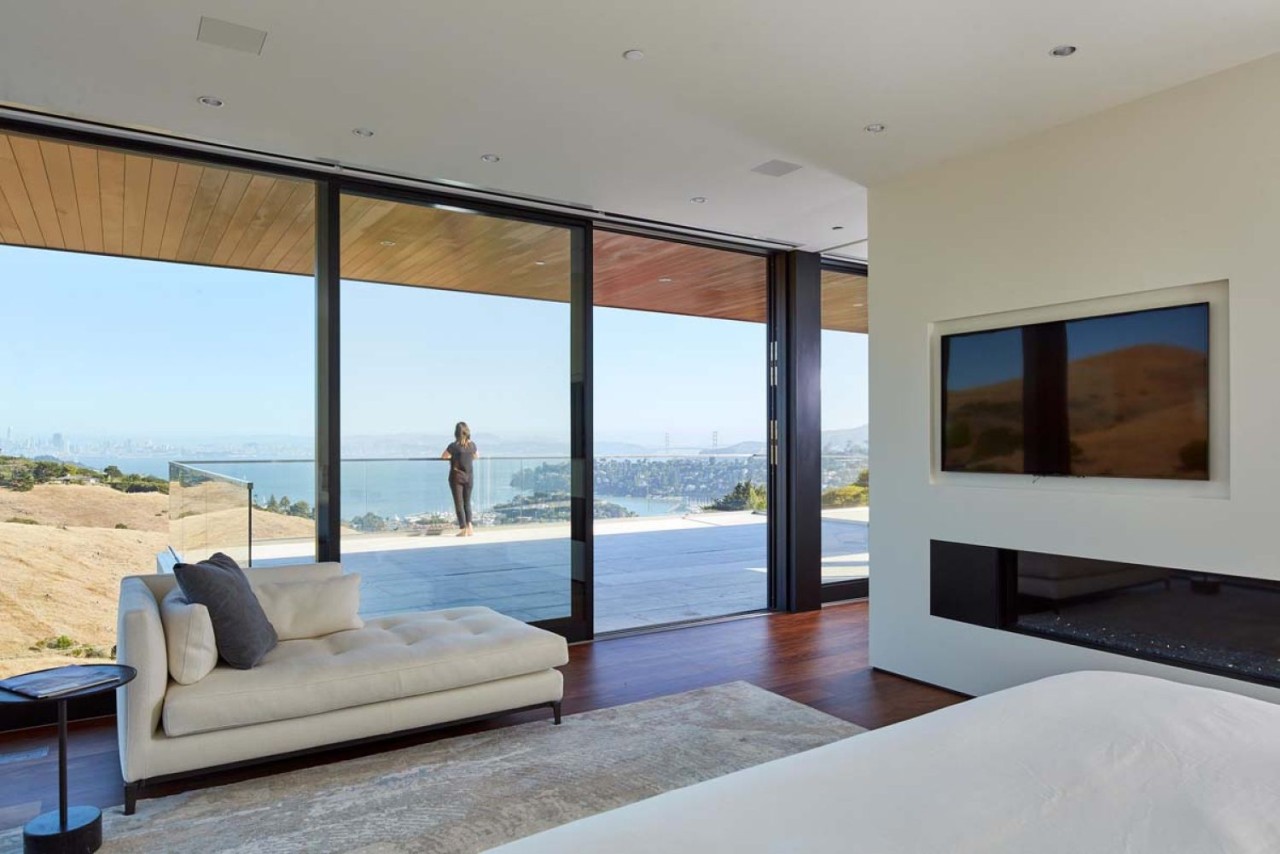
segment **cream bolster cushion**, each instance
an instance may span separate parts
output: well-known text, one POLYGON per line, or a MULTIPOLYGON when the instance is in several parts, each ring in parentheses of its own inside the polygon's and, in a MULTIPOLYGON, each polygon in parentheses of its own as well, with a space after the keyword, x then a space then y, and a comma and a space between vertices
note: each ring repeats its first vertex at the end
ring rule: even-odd
POLYGON ((315 580, 253 583, 252 587, 263 609, 281 641, 322 637, 336 632, 361 628, 365 625, 358 615, 360 600, 360 574, 354 573, 315 580))
POLYGON ((184 685, 193 684, 208 675, 218 663, 218 652, 211 618, 207 606, 189 602, 180 588, 175 586, 160 602, 160 614, 165 636, 169 672, 174 681, 184 685))

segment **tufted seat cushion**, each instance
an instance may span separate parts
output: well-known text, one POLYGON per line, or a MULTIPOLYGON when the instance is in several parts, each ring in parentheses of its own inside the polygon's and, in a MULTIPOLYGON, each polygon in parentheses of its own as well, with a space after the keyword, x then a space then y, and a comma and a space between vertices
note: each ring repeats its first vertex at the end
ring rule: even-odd
POLYGON ((562 637, 479 606, 381 617, 367 621, 362 629, 337 632, 323 637, 280 642, 254 670, 240 670, 221 665, 203 679, 190 685, 170 684, 164 700, 162 723, 165 734, 172 737, 318 714, 339 709, 449 690, 541 671, 568 663, 567 644, 562 637))

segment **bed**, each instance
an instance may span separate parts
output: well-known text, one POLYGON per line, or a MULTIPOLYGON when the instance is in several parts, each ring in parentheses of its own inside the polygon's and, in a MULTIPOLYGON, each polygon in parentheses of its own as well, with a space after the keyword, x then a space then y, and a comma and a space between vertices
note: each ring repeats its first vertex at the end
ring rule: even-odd
POLYGON ((998 852, 1096 854, 1211 854, 1280 852, 1280 705, 1219 691, 1144 676, 1107 672, 1076 672, 1034 682, 591 817, 494 849, 502 854, 701 852, 834 852, 861 854, 994 854, 998 852))

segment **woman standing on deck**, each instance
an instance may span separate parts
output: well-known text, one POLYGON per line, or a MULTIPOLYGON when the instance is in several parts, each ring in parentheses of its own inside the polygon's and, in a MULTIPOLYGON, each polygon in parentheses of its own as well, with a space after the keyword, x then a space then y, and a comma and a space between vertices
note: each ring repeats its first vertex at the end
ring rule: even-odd
POLYGON ((457 422, 454 433, 455 439, 442 453, 441 458, 451 461, 448 478, 460 530, 457 536, 473 536, 471 499, 473 482, 472 461, 479 456, 477 447, 471 439, 471 431, 466 422, 457 422))

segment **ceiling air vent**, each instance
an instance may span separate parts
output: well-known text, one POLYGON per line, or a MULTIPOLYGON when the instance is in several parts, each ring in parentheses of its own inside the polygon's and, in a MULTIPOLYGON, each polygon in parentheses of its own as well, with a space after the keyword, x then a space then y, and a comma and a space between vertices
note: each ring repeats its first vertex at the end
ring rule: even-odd
POLYGON ((764 175, 774 177, 782 177, 802 168, 801 165, 778 159, 774 159, 754 167, 751 171, 764 175))
POLYGON ((196 41, 256 55, 261 54, 268 32, 213 18, 201 16, 196 41))

